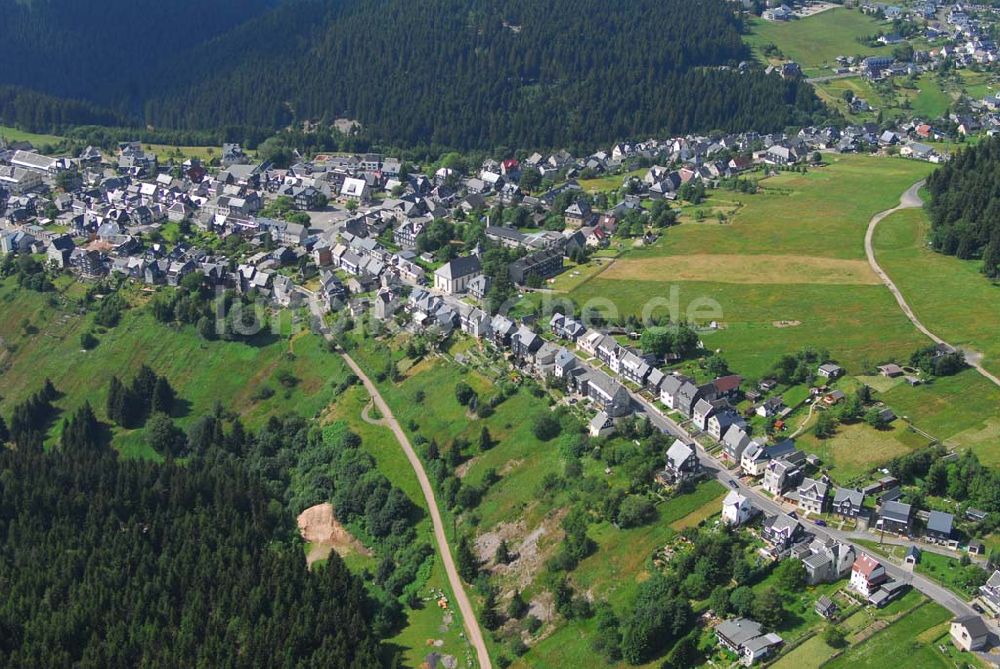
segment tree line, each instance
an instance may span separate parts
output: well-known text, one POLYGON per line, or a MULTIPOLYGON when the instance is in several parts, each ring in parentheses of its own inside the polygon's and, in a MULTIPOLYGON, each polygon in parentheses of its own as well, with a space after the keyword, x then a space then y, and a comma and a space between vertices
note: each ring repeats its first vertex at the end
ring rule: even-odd
POLYGON ((956 153, 952 158, 929 176, 926 185, 931 197, 927 207, 931 222, 930 242, 933 248, 942 253, 964 259, 981 259, 983 273, 990 278, 1000 277, 1000 138, 993 137, 956 153))
POLYGON ((270 0, 217 2, 209 9, 186 0, 166 15, 157 3, 112 1, 97 15, 80 11, 72 2, 26 3, 1 1, 0 54, 9 65, 0 83, 13 86, 0 100, 0 119, 36 130, 79 124, 126 124, 152 132, 167 130, 206 132, 260 142, 262 131, 301 126, 304 121, 318 121, 325 149, 364 150, 370 143, 440 152, 445 148, 494 150, 499 147, 575 148, 658 133, 719 130, 779 131, 787 126, 820 122, 829 114, 807 83, 766 74, 758 66, 736 70, 751 55, 741 38, 742 20, 724 0, 690 4, 678 0, 607 3, 600 0, 554 0, 545 4, 523 0, 441 0, 419 4, 385 0, 291 0, 270 8, 270 0), (132 49, 133 58, 119 58, 121 35, 140 38, 145 48, 132 49), (361 129, 342 134, 328 129, 341 116, 358 120, 361 129), (48 59, 38 59, 29 44, 46 43, 48 59), (108 40, 80 40, 109 30, 108 40), (65 25, 70 16, 77 22, 71 35, 65 25))

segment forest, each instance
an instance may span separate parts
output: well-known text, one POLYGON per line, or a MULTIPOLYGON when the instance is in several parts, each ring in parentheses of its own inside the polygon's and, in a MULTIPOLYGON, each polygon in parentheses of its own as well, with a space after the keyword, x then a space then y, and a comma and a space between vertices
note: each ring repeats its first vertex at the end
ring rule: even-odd
POLYGON ((982 259, 982 271, 989 278, 1000 277, 1000 138, 994 137, 958 152, 946 163, 929 176, 926 187, 932 198, 927 206, 931 222, 930 244, 937 251, 963 259, 982 259))
POLYGON ((166 459, 163 463, 119 459, 109 443, 113 425, 101 421, 88 401, 70 414, 59 409, 63 395, 49 380, 11 411, 9 423, 0 416, 0 450, 0 578, 6 594, 0 606, 0 667, 212 666, 227 667, 287 666, 372 667, 395 661, 381 642, 404 624, 403 603, 413 603, 434 550, 413 531, 421 512, 376 467, 357 436, 338 423, 319 429, 300 417, 272 418, 256 433, 247 431, 238 417, 219 405, 184 431, 174 423, 175 394, 167 379, 144 365, 133 379, 112 378, 105 414, 118 426, 145 426, 144 439, 166 459), (327 501, 334 503, 339 519, 381 558, 374 574, 352 575, 335 553, 309 570, 291 519, 304 508, 327 501), (46 451, 43 433, 61 419, 60 438, 46 451))
MULTIPOLYGON (((0 84, 27 86, 48 94, 88 101, 99 109, 72 102, 79 124, 97 123, 96 114, 123 114, 136 126, 189 131, 277 129, 314 120, 325 126, 342 117, 358 120, 361 136, 380 145, 426 149, 572 148, 654 134, 718 130, 780 130, 787 126, 823 120, 827 113, 807 83, 764 74, 759 68, 735 69, 751 56, 741 39, 742 21, 723 0, 691 4, 676 0, 609 3, 598 0, 553 0, 544 4, 527 0, 434 0, 423 4, 395 0, 288 0, 267 11, 265 0, 251 3, 238 22, 227 9, 233 2, 217 2, 209 20, 175 41, 178 19, 151 22, 114 2, 100 13, 100 30, 149 39, 135 59, 107 58, 103 47, 77 61, 76 40, 57 40, 65 20, 55 6, 73 3, 51 0, 44 11, 9 0, 0 0, 0 8, 17 19, 0 30, 0 56, 12 51, 21 69, 0 79, 0 84), (24 57, 25 39, 48 42, 54 61, 24 57), (100 85, 87 86, 87 72, 103 71, 100 85), (156 48, 169 38, 170 48, 156 48)), ((53 131, 38 124, 65 122, 72 116, 58 107, 33 119, 14 98, 0 112, 35 131, 53 131)), ((76 16, 85 30, 97 17, 76 16)), ((177 14, 193 12, 185 2, 177 14)))
POLYGON ((372 607, 361 583, 334 554, 324 566, 309 573, 300 545, 274 538, 289 533, 289 523, 262 486, 235 461, 206 462, 197 467, 118 460, 114 453, 85 438, 75 447, 49 451, 3 449, 0 456, 0 579, 5 585, 0 611, 0 665, 7 667, 213 666, 218 667, 302 666, 371 667, 380 663, 380 644, 371 627, 372 607))

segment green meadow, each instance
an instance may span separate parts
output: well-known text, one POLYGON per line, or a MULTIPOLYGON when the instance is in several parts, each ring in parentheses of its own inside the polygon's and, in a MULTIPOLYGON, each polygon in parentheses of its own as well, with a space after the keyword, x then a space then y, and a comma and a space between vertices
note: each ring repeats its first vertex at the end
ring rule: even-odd
POLYGON ((891 48, 885 46, 869 47, 858 42, 858 38, 873 35, 879 31, 891 31, 890 25, 855 10, 836 8, 805 18, 784 22, 770 22, 759 19, 749 21, 750 32, 745 38, 761 60, 765 60, 762 50, 765 45, 774 44, 780 49, 785 58, 799 63, 807 75, 830 74, 829 68, 836 65, 836 56, 869 55, 891 54, 891 48))
POLYGON ((1000 338, 997 334, 1000 323, 1000 283, 987 279, 980 271, 980 261, 965 261, 936 253, 929 248, 927 242, 929 222, 923 210, 916 209, 898 212, 880 222, 873 240, 878 262, 901 291, 919 319, 932 331, 951 343, 972 348, 984 355, 983 365, 1000 375, 1000 338))
MULTIPOLYGON (((678 290, 682 318, 695 300, 713 300, 722 312, 699 320, 719 320, 723 327, 702 337, 709 348, 721 349, 733 367, 750 377, 762 375, 780 355, 809 345, 827 349, 853 372, 887 358, 905 356, 926 340, 916 332, 866 263, 862 240, 871 215, 897 204, 902 191, 931 171, 929 164, 897 159, 824 154, 829 165, 800 173, 782 172, 762 180, 759 194, 738 196, 739 206, 727 223, 684 223, 668 230, 654 245, 626 252, 604 271, 572 289, 569 294, 580 306, 593 298, 610 298, 620 315, 641 314, 652 299, 669 298, 671 286, 678 290)), ((735 198, 727 192, 710 193, 709 205, 714 197, 735 198)))
MULTIPOLYGON (((322 340, 305 332, 294 337, 264 335, 256 344, 203 340, 192 326, 176 328, 157 322, 146 308, 139 306, 126 310, 118 326, 97 334, 100 343, 92 351, 81 350, 80 334, 93 328, 93 315, 76 313, 49 302, 57 299, 54 293, 42 294, 18 288, 12 278, 0 282, 0 308, 6 316, 0 319, 0 336, 4 345, 0 353, 0 412, 8 414, 12 406, 40 388, 43 379, 50 378, 66 398, 55 403, 66 412, 88 399, 102 420, 111 376, 130 379, 143 363, 169 379, 181 401, 176 417, 181 426, 212 410, 216 401, 241 414, 250 427, 261 424, 269 415, 294 412, 311 418, 333 399, 336 385, 347 374, 340 358, 326 351, 322 340), (260 391, 265 386, 274 392, 266 398, 260 391)), ((127 456, 157 457, 144 443, 141 430, 114 430, 114 444, 127 456)), ((69 284, 66 293, 77 293, 81 284, 69 284)), ((56 437, 60 425, 57 420, 49 436, 56 437)))
POLYGON ((4 139, 10 141, 26 141, 30 142, 37 148, 47 144, 52 145, 57 144, 63 140, 63 137, 47 134, 42 134, 26 132, 13 127, 0 125, 0 139, 4 139))

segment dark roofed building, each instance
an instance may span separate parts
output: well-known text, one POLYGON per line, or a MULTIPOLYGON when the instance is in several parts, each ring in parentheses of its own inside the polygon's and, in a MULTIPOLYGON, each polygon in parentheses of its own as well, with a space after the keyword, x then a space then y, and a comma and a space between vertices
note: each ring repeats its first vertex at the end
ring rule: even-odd
POLYGON ((530 276, 534 275, 540 279, 544 279, 553 276, 561 271, 563 266, 563 255, 560 249, 545 249, 524 257, 512 263, 509 268, 509 276, 514 283, 521 285, 525 284, 530 276))

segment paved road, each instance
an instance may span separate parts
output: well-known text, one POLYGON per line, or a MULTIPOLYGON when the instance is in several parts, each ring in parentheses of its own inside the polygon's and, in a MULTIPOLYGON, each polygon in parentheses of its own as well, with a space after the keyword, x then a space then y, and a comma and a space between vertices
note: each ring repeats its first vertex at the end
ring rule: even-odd
MULTIPOLYGON (((475 649, 480 669, 492 669, 486 645, 473 608, 451 554, 444 525, 434 494, 432 485, 414 448, 389 407, 382 397, 375 385, 347 352, 341 352, 341 356, 357 377, 361 380, 376 406, 382 415, 384 424, 391 429, 415 472, 431 516, 435 539, 450 584, 462 617, 467 637, 475 649)), ((328 340, 332 338, 321 317, 321 311, 314 295, 310 295, 310 309, 320 322, 320 330, 328 340)))
MULTIPOLYGON (((768 515, 787 512, 794 509, 790 506, 786 507, 742 482, 717 459, 699 446, 696 451, 704 469, 728 489, 737 489, 752 502, 754 506, 768 515)), ((969 604, 948 590, 922 576, 903 569, 885 560, 881 560, 885 566, 887 573, 894 579, 905 582, 946 608, 957 616, 977 614, 969 604)), ((642 395, 630 391, 636 414, 648 416, 652 424, 662 431, 691 442, 690 435, 674 421, 664 414, 642 395)), ((857 552, 867 550, 856 543, 857 536, 828 527, 818 527, 806 521, 807 530, 821 539, 829 537, 841 542, 853 545, 857 552)), ((985 620, 993 633, 999 630, 991 620, 985 620)), ((581 363, 595 369, 588 359, 578 356, 581 363)), ((873 534, 864 537, 875 539, 873 534)))
MULTIPOLYGON (((917 329, 935 342, 956 348, 931 331, 918 319, 898 288, 877 262, 872 243, 875 230, 882 220, 893 213, 904 209, 921 207, 923 203, 917 193, 925 181, 919 181, 906 190, 901 196, 899 204, 895 207, 877 214, 870 219, 865 237, 865 249, 869 265, 894 296, 902 311, 917 329)), ((1000 378, 983 368, 980 362, 982 354, 966 349, 966 362, 980 374, 994 384, 1000 387, 1000 378)))

